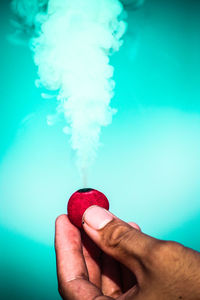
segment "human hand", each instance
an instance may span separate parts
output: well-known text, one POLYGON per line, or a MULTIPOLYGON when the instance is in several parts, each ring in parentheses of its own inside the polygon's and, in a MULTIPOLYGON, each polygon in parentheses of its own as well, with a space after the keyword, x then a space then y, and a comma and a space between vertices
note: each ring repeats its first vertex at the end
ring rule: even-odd
POLYGON ((132 226, 122 221, 107 211, 97 206, 92 206, 86 210, 83 220, 84 220, 83 228, 87 235, 83 235, 82 239, 79 230, 71 224, 67 216, 63 215, 58 218, 56 222, 56 233, 55 244, 57 260, 57 268, 59 287, 60 293, 64 300, 107 300, 116 299, 123 300, 127 299, 140 300, 166 300, 177 299, 200 300, 200 254, 175 242, 169 242, 161 241, 146 235, 138 230, 136 225, 132 226), (92 239, 97 246, 88 243, 88 237, 92 239), (86 248, 89 244, 89 250, 86 248))

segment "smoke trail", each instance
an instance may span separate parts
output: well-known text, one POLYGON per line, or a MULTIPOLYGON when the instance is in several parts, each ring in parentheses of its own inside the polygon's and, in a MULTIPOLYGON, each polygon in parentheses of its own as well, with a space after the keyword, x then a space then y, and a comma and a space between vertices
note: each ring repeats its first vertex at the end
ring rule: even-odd
POLYGON ((102 126, 106 126, 111 122, 114 111, 110 106, 110 102, 112 97, 115 84, 112 79, 113 75, 113 68, 109 62, 109 56, 116 51, 118 51, 122 43, 121 39, 126 29, 126 24, 122 19, 123 6, 119 0, 50 0, 47 7, 47 1, 37 0, 28 1, 24 0, 14 0, 12 6, 18 16, 20 23, 30 32, 34 32, 35 36, 31 40, 31 47, 34 52, 34 59, 35 63, 38 67, 39 83, 47 89, 53 91, 58 91, 57 97, 58 103, 58 111, 63 113, 66 119, 68 125, 64 130, 71 135, 72 148, 77 152, 77 160, 78 166, 83 176, 93 161, 99 144, 99 137, 102 126))
POLYGON ((121 0, 121 1, 123 4, 125 8, 125 9, 130 10, 134 10, 138 8, 143 5, 145 0, 121 0))
POLYGON ((16 30, 14 34, 10 37, 12 41, 17 42, 22 42, 20 41, 31 38, 29 37, 40 32, 41 24, 44 21, 47 10, 49 0, 13 0, 11 3, 11 6, 13 13, 14 11, 15 19, 11 20, 16 30))

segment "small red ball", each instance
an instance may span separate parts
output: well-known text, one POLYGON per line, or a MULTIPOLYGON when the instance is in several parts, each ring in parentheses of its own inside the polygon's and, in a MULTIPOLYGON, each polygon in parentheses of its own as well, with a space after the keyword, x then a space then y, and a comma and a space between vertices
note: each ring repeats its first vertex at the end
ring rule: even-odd
POLYGON ((69 220, 75 225, 80 228, 82 227, 82 218, 84 213, 87 208, 93 205, 97 205, 104 208, 108 210, 109 208, 109 204, 108 200, 105 195, 97 190, 88 188, 87 188, 76 191, 71 197, 70 197, 67 208, 69 220))

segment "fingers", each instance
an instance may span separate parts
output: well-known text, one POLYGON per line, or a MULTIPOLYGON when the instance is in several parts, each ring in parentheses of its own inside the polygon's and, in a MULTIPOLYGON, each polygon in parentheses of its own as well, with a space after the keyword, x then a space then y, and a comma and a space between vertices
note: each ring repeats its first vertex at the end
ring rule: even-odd
POLYGON ((86 234, 84 231, 81 234, 83 250, 83 254, 86 264, 88 272, 89 277, 89 281, 91 282, 99 288, 101 287, 101 268, 100 270, 101 262, 100 264, 101 251, 94 243, 86 234))
POLYGON ((63 299, 72 300, 94 300, 92 299, 107 300, 112 298, 102 296, 102 293, 96 286, 89 282, 88 277, 88 273, 82 251, 80 231, 76 227, 71 224, 66 215, 61 215, 56 221, 55 245, 57 264, 57 269, 59 285, 59 290, 63 299))
POLYGON ((102 291, 104 295, 112 297, 115 299, 121 295, 122 293, 121 277, 120 275, 121 271, 120 269, 120 265, 118 262, 108 255, 104 253, 103 252, 102 259, 102 291))
POLYGON ((87 280, 81 278, 77 278, 77 279, 67 282, 63 287, 62 292, 61 290, 61 295, 63 299, 64 300, 112 300, 114 299, 103 295, 101 291, 94 285, 87 280))
POLYGON ((81 238, 79 230, 71 224, 66 215, 62 215, 57 218, 56 222, 55 235, 55 246, 57 262, 57 268, 59 283, 60 284, 67 282, 76 278, 83 278, 88 279, 88 273, 85 262, 83 256, 81 242, 81 238))
MULTIPOLYGON (((102 261, 102 288, 103 294, 114 298, 114 299, 122 295, 122 292, 126 292, 127 291, 135 285, 136 285, 136 279, 134 274, 126 267, 118 262, 110 256, 104 253, 103 253, 101 261, 102 261)), ((129 226, 130 225, 134 228, 141 231, 140 227, 135 223, 131 222, 129 222, 129 226)))
POLYGON ((83 218, 83 227, 86 232, 95 243, 106 253, 114 258, 119 261, 132 271, 138 277, 145 262, 145 258, 151 250, 156 241, 156 240, 142 233, 138 230, 132 227, 128 224, 119 219, 115 216, 106 210, 97 206, 92 206, 85 211, 83 218))
MULTIPOLYGON (((137 280, 134 274, 128 268, 121 264, 120 266, 121 270, 122 278, 122 288, 123 292, 126 292, 133 287, 137 285, 137 280)), ((127 223, 134 228, 140 231, 142 230, 140 228, 136 223, 132 222, 127 223)))
POLYGON ((133 222, 128 222, 129 225, 134 228, 140 231, 141 233, 141 229, 138 224, 137 224, 133 222))
POLYGON ((122 278, 122 291, 125 292, 126 292, 133 287, 137 285, 137 281, 136 277, 133 273, 133 272, 128 269, 128 268, 121 264, 120 266, 122 278))

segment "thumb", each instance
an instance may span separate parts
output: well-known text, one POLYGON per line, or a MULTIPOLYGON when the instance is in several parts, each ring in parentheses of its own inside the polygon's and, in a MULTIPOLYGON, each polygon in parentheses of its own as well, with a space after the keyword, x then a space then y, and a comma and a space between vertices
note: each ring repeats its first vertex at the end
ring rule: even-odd
POLYGON ((127 223, 121 220, 105 209, 98 206, 90 206, 85 212, 83 216, 83 227, 85 231, 88 235, 103 251, 117 260, 127 267, 136 274, 137 268, 146 268, 146 261, 148 264, 148 257, 152 250, 154 246, 158 241, 134 228, 127 223))

